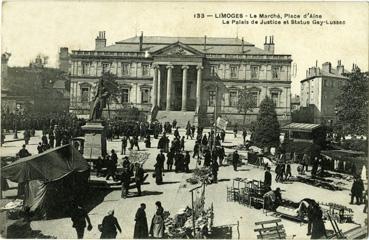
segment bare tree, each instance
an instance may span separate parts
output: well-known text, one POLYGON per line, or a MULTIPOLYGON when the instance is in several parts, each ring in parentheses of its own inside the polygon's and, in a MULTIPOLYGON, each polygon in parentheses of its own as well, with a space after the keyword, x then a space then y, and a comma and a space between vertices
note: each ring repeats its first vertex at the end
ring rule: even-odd
POLYGON ((252 112, 254 110, 252 109, 256 107, 256 102, 252 94, 248 89, 245 88, 240 91, 239 90, 238 105, 238 110, 242 113, 244 114, 243 123, 245 126, 246 116, 248 112, 252 112))

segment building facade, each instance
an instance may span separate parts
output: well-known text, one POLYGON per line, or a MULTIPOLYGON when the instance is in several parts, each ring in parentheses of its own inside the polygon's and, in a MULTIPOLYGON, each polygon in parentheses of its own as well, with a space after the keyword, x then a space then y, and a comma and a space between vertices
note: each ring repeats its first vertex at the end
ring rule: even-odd
POLYGON ((329 62, 324 63, 321 68, 317 67, 317 66, 309 68, 306 72, 306 78, 301 81, 301 92, 300 103, 302 108, 312 108, 312 112, 314 113, 314 123, 319 123, 331 125, 337 120, 336 112, 338 101, 337 97, 341 94, 340 88, 344 85, 348 78, 342 75, 345 71, 344 67, 339 60, 336 68, 332 68, 332 64, 329 62))
POLYGON ((78 114, 87 115, 90 107, 89 103, 92 99, 96 90, 96 84, 103 73, 108 71, 116 75, 121 91, 120 103, 111 103, 109 107, 113 111, 121 108, 123 104, 133 105, 143 111, 149 112, 153 107, 158 106, 159 112, 165 112, 166 116, 176 111, 189 112, 193 115, 211 118, 217 105, 218 114, 223 116, 232 122, 236 122, 244 117, 237 108, 239 92, 247 89, 252 93, 256 101, 255 108, 248 113, 247 120, 251 121, 256 119, 260 102, 267 96, 274 100, 279 121, 290 121, 291 55, 274 54, 274 37, 265 38, 264 49, 257 48, 255 45, 238 38, 182 37, 139 36, 120 41, 110 46, 106 45, 105 32, 100 32, 95 41, 95 50, 75 50, 71 52, 71 86, 70 111, 78 114))

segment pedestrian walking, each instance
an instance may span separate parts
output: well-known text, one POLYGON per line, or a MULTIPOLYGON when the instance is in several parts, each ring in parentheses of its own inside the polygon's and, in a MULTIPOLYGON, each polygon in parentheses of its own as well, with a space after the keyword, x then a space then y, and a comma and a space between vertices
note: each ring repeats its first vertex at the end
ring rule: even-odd
POLYGON ((191 157, 190 156, 189 151, 186 151, 186 154, 184 158, 184 170, 186 173, 190 172, 189 167, 191 157))
POLYGON ((143 184, 144 178, 144 170, 140 164, 141 163, 135 163, 135 169, 134 176, 137 190, 138 194, 138 196, 141 196, 141 185, 143 184))
POLYGON ((101 230, 101 234, 100 239, 115 239, 117 234, 117 228, 120 233, 121 233, 121 228, 117 220, 118 219, 114 217, 114 210, 110 210, 109 212, 108 210, 107 216, 104 217, 101 226, 99 226, 99 228, 101 230))
POLYGON ((267 170, 265 171, 264 178, 264 183, 265 189, 266 191, 270 191, 271 190, 272 176, 270 172, 270 167, 267 167, 267 170))
POLYGON ((86 227, 86 220, 88 224, 88 228, 86 229, 90 230, 92 229, 92 225, 89 217, 86 210, 80 205, 76 204, 77 203, 72 203, 71 210, 72 210, 71 215, 71 219, 73 224, 72 227, 76 229, 77 237, 78 239, 82 239, 84 236, 84 231, 86 227))
POLYGON ((138 207, 138 209, 135 216, 135 223, 133 239, 147 239, 149 236, 148 231, 148 227, 146 215, 145 211, 146 207, 147 206, 143 203, 142 202, 139 209, 138 207))
POLYGON ((172 168, 174 160, 174 154, 173 150, 170 150, 167 154, 167 171, 172 171, 172 168))
POLYGON ((232 162, 234 170, 234 171, 238 171, 237 170, 239 159, 239 155, 237 149, 233 154, 232 162))
POLYGON ((121 155, 126 155, 127 142, 128 140, 126 136, 124 134, 121 141, 122 142, 121 147, 121 155))
POLYGON ((127 167, 124 166, 123 169, 121 176, 121 196, 122 198, 126 198, 127 197, 129 192, 129 187, 132 173, 131 175, 130 167, 129 166, 127 167))

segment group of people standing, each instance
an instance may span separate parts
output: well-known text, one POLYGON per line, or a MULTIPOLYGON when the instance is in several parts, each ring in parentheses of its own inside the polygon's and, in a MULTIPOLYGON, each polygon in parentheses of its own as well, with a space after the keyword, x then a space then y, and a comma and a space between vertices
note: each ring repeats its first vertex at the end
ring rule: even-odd
MULTIPOLYGON (((151 238, 155 238, 159 239, 164 238, 165 227, 164 222, 165 218, 164 209, 160 201, 155 202, 156 210, 154 214, 149 229, 145 210, 146 208, 146 203, 141 203, 140 206, 136 212, 134 219, 135 223, 133 237, 135 239, 148 239, 151 235, 151 238)), ((73 203, 71 210, 71 219, 73 224, 72 227, 76 229, 77 237, 78 239, 82 239, 84 237, 84 233, 86 226, 88 231, 92 231, 93 226, 86 210, 80 205, 73 203)), ((122 229, 117 219, 114 215, 114 210, 109 210, 102 220, 101 224, 98 224, 98 229, 101 233, 100 238, 103 239, 115 239, 117 235, 118 231, 122 234, 122 229)))

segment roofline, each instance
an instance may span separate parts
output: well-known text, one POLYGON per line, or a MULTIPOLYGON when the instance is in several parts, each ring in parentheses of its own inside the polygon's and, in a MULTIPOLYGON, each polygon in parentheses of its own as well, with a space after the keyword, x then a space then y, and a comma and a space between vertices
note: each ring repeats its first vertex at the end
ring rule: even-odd
MULTIPOLYGON (((91 53, 96 52, 101 52, 99 53, 106 52, 112 54, 122 53, 133 54, 139 54, 144 55, 145 52, 143 51, 128 51, 130 52, 124 51, 109 51, 89 50, 84 50, 81 49, 77 50, 71 50, 71 52, 70 56, 72 57, 76 57, 77 54, 79 57, 84 56, 99 56, 97 55, 78 55, 78 52, 87 52, 91 53)), ((241 56, 245 55, 250 56, 277 56, 290 57, 293 55, 289 54, 257 54, 237 53, 208 53, 204 52, 204 55, 237 55, 241 56)), ((104 56, 109 57, 109 55, 101 55, 104 56)), ((123 57, 128 57, 126 56, 120 56, 123 57)), ((270 59, 266 59, 264 60, 268 60, 270 59)), ((150 52, 153 53, 155 52, 150 52)), ((282 60, 284 59, 279 59, 282 60)))
MULTIPOLYGON (((211 43, 207 43, 206 42, 206 46, 242 46, 242 43, 238 44, 229 44, 221 43, 217 44, 211 43)), ((176 41, 174 42, 164 42, 160 43, 156 42, 144 42, 141 44, 146 45, 166 45, 172 44, 174 43, 178 41, 176 41)), ((194 45, 201 46, 205 45, 204 43, 183 43, 182 41, 183 44, 188 45, 194 45)), ((138 42, 115 42, 115 44, 138 44, 138 42)), ((255 47, 255 45, 250 43, 246 44, 244 44, 244 46, 253 47, 255 47)))
POLYGON ((314 75, 316 76, 312 76, 304 79, 300 81, 300 83, 310 80, 314 78, 322 77, 329 78, 335 78, 346 79, 346 80, 350 78, 345 77, 341 75, 341 76, 339 75, 335 76, 319 75, 314 75))

